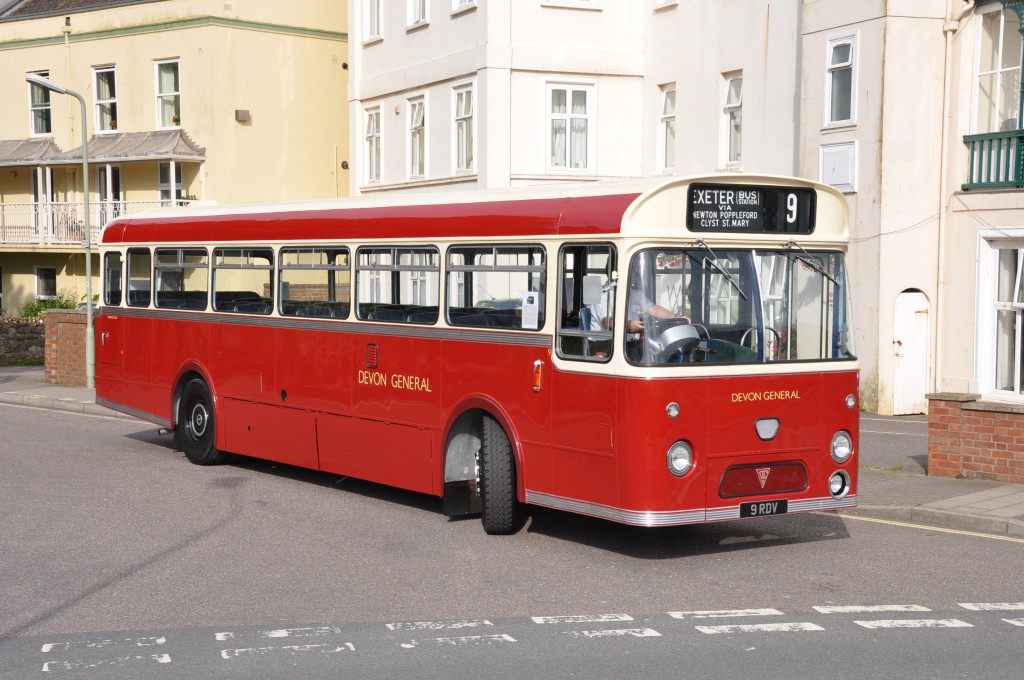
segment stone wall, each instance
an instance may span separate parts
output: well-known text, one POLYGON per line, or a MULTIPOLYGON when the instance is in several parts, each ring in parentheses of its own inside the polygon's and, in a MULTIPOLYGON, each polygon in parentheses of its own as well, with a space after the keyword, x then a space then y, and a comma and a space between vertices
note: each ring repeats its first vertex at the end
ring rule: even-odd
POLYGON ((1024 484, 1024 405, 982 401, 977 394, 941 393, 929 395, 928 475, 985 479, 1007 483, 1024 484))
POLYGON ((45 347, 45 327, 42 319, 1 319, 0 324, 0 365, 14 365, 20 361, 29 360, 40 361, 44 359, 45 347))
POLYGON ((46 316, 45 378, 48 383, 79 386, 85 385, 85 334, 87 315, 85 311, 69 310, 48 310, 46 316))

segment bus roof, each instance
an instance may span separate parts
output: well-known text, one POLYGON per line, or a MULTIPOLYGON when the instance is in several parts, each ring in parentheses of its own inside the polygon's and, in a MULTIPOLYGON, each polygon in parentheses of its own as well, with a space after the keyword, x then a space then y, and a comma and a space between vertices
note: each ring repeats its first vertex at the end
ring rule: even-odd
MULTIPOLYGON (((807 187, 816 190, 817 229, 800 237, 802 241, 840 243, 847 238, 848 209, 844 197, 831 187, 806 180, 776 176, 727 173, 704 176, 556 185, 451 193, 409 194, 299 202, 217 206, 206 205, 158 209, 115 219, 103 229, 102 244, 165 242, 187 243, 397 239, 412 241, 451 238, 532 237, 567 236, 702 237, 687 230, 686 209, 687 191, 692 183, 743 186, 807 187)), ((714 234, 716 239, 751 240, 751 233, 714 234)), ((780 233, 767 234, 778 241, 780 233)), ((753 236, 763 241, 765 233, 753 236)))

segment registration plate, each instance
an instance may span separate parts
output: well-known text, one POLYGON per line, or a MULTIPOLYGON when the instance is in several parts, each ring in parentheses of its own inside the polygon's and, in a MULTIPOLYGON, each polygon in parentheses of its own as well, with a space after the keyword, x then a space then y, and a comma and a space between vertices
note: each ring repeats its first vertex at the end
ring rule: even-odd
POLYGON ((765 501, 744 503, 740 504, 740 518, 748 518, 784 514, 788 513, 788 500, 783 499, 781 500, 765 501))

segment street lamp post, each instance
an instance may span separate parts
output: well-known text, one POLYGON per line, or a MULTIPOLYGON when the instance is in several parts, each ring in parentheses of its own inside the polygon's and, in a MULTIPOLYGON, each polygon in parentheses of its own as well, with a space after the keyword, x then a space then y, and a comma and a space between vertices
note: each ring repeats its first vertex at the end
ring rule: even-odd
POLYGON ((37 74, 29 74, 26 78, 28 82, 56 93, 73 96, 79 101, 81 110, 82 150, 83 159, 82 164, 84 200, 84 226, 85 234, 83 244, 85 251, 85 266, 86 276, 87 318, 85 344, 86 358, 86 387, 95 388, 95 338, 91 275, 91 226, 90 222, 88 149, 87 114, 85 100, 79 93, 61 86, 37 74))

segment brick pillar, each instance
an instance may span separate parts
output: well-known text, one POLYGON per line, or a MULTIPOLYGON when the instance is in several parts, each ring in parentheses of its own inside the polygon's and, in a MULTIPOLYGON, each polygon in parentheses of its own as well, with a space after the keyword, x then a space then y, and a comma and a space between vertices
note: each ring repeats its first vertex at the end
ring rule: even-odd
POLYGON ((85 334, 87 315, 85 311, 67 310, 48 310, 46 314, 45 378, 47 383, 81 386, 85 385, 85 334))

